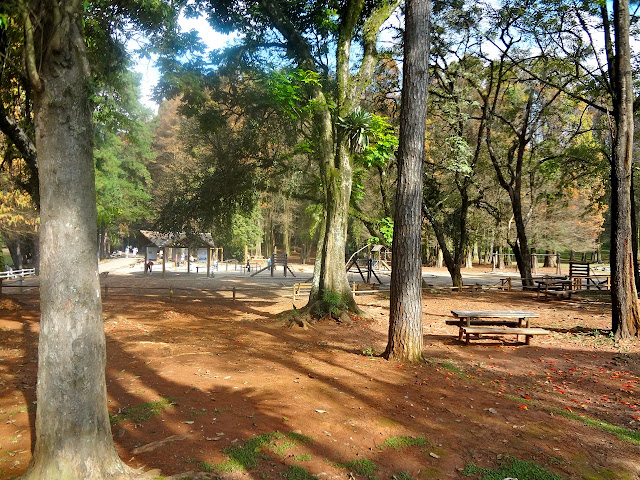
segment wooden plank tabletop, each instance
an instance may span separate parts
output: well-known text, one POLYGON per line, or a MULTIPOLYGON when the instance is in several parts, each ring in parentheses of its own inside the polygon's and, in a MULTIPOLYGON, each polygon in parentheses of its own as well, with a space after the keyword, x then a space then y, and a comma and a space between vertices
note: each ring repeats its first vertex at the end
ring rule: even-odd
POLYGON ((457 317, 462 318, 472 317, 476 318, 480 317, 487 318, 530 318, 539 317, 539 314, 529 311, 508 310, 498 311, 485 311, 487 310, 479 311, 451 310, 452 314, 457 317))

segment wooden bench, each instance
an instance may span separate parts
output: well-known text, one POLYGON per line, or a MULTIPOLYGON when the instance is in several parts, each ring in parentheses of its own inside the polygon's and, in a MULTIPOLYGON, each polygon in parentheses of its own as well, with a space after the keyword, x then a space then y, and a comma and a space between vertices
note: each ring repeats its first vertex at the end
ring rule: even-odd
POLYGON ((457 318, 448 320, 445 323, 459 326, 458 340, 462 340, 462 336, 466 336, 466 342, 468 345, 471 335, 478 337, 483 334, 504 335, 508 334, 525 335, 525 343, 529 345, 531 336, 551 333, 545 329, 529 327, 529 319, 539 317, 539 314, 528 311, 514 311, 510 310, 502 311, 474 311, 452 310, 451 313, 457 318))
POLYGON ((308 295, 310 293, 312 285, 311 283, 295 283, 293 286, 293 301, 295 302, 297 296, 308 295))
POLYGON ((572 280, 565 277, 544 277, 541 279, 536 279, 534 283, 537 283, 537 296, 540 297, 542 293, 545 299, 551 296, 566 298, 571 298, 572 280))
POLYGON ((542 328, 530 327, 509 327, 485 326, 466 326, 461 328, 466 338, 465 344, 469 344, 470 339, 470 335, 475 335, 478 339, 481 334, 502 335, 508 335, 512 334, 516 335, 516 341, 519 335, 525 335, 525 344, 530 344, 530 338, 534 335, 545 335, 551 333, 547 330, 542 328))
POLYGON ((610 289, 610 275, 593 275, 591 271, 591 262, 583 262, 571 261, 569 263, 570 267, 569 274, 569 278, 573 281, 572 288, 574 290, 579 290, 583 288, 589 290, 592 286, 599 290, 603 289, 608 290, 610 289))

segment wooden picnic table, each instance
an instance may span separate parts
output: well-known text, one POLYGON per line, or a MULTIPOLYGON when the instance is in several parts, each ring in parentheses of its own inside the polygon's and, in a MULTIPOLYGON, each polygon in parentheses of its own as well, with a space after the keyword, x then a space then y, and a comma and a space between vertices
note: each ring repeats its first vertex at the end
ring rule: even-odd
POLYGON ((459 328, 458 340, 462 340, 463 335, 466 336, 466 342, 468 345, 471 334, 478 338, 483 334, 492 334, 496 335, 515 334, 517 340, 520 334, 525 336, 525 344, 529 344, 531 336, 551 333, 545 329, 529 327, 529 319, 539 317, 539 314, 530 311, 508 310, 489 311, 485 310, 481 311, 453 310, 451 312, 455 319, 447 321, 447 324, 457 325, 459 328))
POLYGON ((539 298, 542 293, 546 299, 550 294, 569 298, 571 297, 572 279, 551 277, 549 278, 536 279, 535 282, 538 286, 537 291, 537 295, 539 298))

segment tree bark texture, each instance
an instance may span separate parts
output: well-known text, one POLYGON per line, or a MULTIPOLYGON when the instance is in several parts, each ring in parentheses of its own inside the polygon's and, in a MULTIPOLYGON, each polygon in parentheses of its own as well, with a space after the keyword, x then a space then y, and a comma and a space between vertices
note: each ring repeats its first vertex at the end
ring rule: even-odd
POLYGON ((82 2, 45 0, 28 4, 31 9, 25 13, 26 37, 32 36, 41 40, 33 45, 34 58, 26 59, 39 67, 28 71, 35 92, 35 116, 41 200, 41 268, 40 272, 41 318, 39 338, 36 427, 36 441, 33 457, 23 479, 92 479, 117 478, 128 470, 117 455, 112 439, 107 407, 105 373, 105 343, 97 262, 95 185, 94 180, 92 113, 89 105, 88 72, 82 26, 82 2), (29 32, 30 24, 38 26, 29 32))
POLYGON ((614 116, 616 125, 612 155, 612 258, 611 264, 612 276, 612 329, 617 340, 640 335, 640 322, 637 293, 634 278, 634 253, 632 249, 631 204, 631 175, 634 125, 633 120, 633 95, 629 25, 629 0, 613 0, 614 16, 615 47, 614 80, 614 116))
POLYGON ((423 176, 422 164, 424 152, 428 87, 429 28, 431 5, 430 0, 407 0, 405 10, 404 67, 398 167, 398 180, 394 221, 389 336, 384 358, 414 362, 423 360, 422 294, 421 242, 421 215, 423 176))

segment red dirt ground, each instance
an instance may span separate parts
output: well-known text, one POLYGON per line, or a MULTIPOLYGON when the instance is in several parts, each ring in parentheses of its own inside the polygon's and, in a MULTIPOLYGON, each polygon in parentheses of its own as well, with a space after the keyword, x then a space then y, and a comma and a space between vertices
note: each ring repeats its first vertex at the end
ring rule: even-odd
MULTIPOLYGON (((366 314, 349 325, 323 322, 308 330, 285 328, 275 315, 291 307, 291 299, 264 288, 236 301, 215 297, 165 298, 134 295, 139 292, 133 283, 130 290, 104 299, 108 363, 106 372, 110 412, 114 416, 113 438, 121 458, 131 466, 157 470, 159 478, 280 478, 294 464, 323 479, 365 478, 354 465, 340 465, 365 458, 380 468, 370 476, 380 479, 400 478, 429 479, 468 478, 461 472, 469 464, 495 468, 506 456, 532 461, 567 479, 640 479, 640 346, 637 341, 615 345, 609 336, 610 306, 606 297, 591 294, 577 295, 571 300, 539 300, 531 293, 486 291, 470 293, 430 292, 424 294, 424 335, 426 364, 400 364, 365 354, 385 350, 389 300, 383 295, 357 297, 366 314), (534 324, 552 330, 552 335, 535 337, 530 345, 516 344, 513 338, 487 338, 465 345, 457 341, 457 327, 444 325, 451 309, 530 309, 541 314, 534 324), (241 447, 256 434, 290 434, 244 450, 257 459, 254 467, 244 459, 246 469, 223 473, 219 465, 228 460, 228 447, 241 447), (130 408, 165 401, 149 419, 131 419, 130 408), (399 437, 415 437, 417 445, 393 448, 387 445, 399 437), (596 427, 600 422, 624 428, 618 436, 596 427), (596 421, 587 426, 580 417, 596 421)), ((38 320, 38 301, 32 296, 3 297, 0 302, 0 479, 18 477, 28 466, 33 436, 38 320)))

